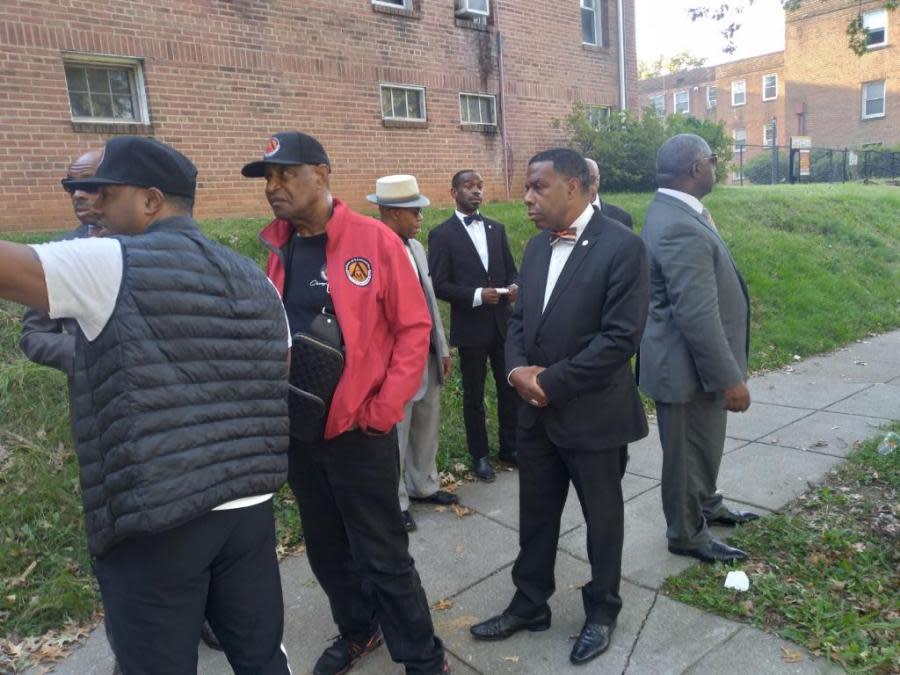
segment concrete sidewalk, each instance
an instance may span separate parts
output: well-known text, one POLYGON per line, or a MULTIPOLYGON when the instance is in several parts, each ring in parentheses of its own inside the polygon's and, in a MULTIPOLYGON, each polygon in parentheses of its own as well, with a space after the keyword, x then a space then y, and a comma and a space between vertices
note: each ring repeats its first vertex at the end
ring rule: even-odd
MULTIPOLYGON (((438 633, 445 642, 455 673, 530 673, 539 674, 576 673, 657 674, 666 673, 821 673, 841 670, 807 654, 802 648, 752 628, 675 602, 658 593, 664 579, 695 563, 667 553, 660 493, 661 452, 655 426, 648 438, 630 448, 631 459, 623 486, 627 506, 622 593, 624 607, 609 652, 577 670, 567 662, 572 640, 580 630, 583 617, 579 586, 589 579, 583 519, 573 489, 564 514, 556 568, 557 591, 552 600, 553 628, 541 633, 521 633, 503 642, 481 643, 469 639, 468 626, 503 610, 513 593, 510 570, 517 552, 518 488, 515 471, 500 472, 495 484, 468 483, 457 491, 463 504, 475 510, 472 515, 460 519, 451 511, 418 506, 413 511, 420 529, 411 535, 411 549, 431 604, 445 598, 452 607, 432 613, 438 633), (805 654, 802 662, 784 663, 781 647, 805 654)), ((729 416, 726 450, 718 483, 730 504, 764 513, 777 510, 819 480, 851 451, 853 444, 876 434, 879 426, 900 417, 900 330, 751 379, 752 405, 749 413, 729 416)), ((295 675, 310 673, 317 657, 335 635, 327 601, 310 570, 305 555, 295 555, 281 564, 286 614, 285 642, 295 675)), ((110 675, 113 662, 101 627, 54 672, 70 675, 110 675)), ((403 673, 383 648, 366 658, 353 672, 367 675, 403 673)), ((200 673, 217 675, 231 672, 223 655, 200 646, 200 673)), ((716 536, 727 537, 730 531, 716 529, 716 536)))

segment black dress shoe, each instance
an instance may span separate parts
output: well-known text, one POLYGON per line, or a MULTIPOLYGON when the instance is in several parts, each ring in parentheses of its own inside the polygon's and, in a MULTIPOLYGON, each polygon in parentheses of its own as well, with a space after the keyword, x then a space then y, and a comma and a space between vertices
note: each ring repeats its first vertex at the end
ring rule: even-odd
POLYGON ((225 651, 214 633, 208 621, 204 620, 201 630, 201 640, 210 648, 219 651, 225 651))
POLYGON ((476 460, 475 461, 473 468, 475 474, 482 482, 493 482, 496 477, 495 473, 487 458, 483 457, 476 460))
POLYGON ((670 544, 668 548, 669 552, 678 555, 693 557, 703 562, 707 563, 724 562, 729 563, 746 560, 748 557, 747 553, 740 549, 729 546, 715 539, 711 539, 704 546, 697 548, 685 548, 674 546, 670 544))
POLYGON ((585 622, 580 634, 573 647, 570 656, 571 663, 577 665, 583 664, 595 658, 607 650, 610 644, 611 636, 616 626, 615 622, 609 625, 585 622))
POLYGON ((405 511, 401 511, 401 519, 404 527, 407 532, 412 532, 416 530, 417 526, 410 512, 407 510, 405 511))
POLYGON ((741 511, 725 509, 725 511, 717 513, 715 516, 706 518, 707 524, 712 525, 719 525, 731 527, 757 520, 760 516, 755 513, 747 511, 741 511))
POLYGON ((547 607, 535 617, 529 618, 519 617, 506 612, 480 623, 471 626, 470 632, 475 639, 488 641, 505 639, 519 631, 524 630, 535 632, 549 629, 551 622, 551 610, 547 607))
POLYGON ((425 497, 416 497, 410 496, 410 501, 421 502, 426 502, 446 506, 458 503, 458 496, 445 490, 437 490, 436 492, 425 497))
POLYGON ((509 452, 500 452, 498 455, 499 459, 504 462, 510 464, 514 466, 518 466, 518 454, 516 450, 513 450, 509 452))

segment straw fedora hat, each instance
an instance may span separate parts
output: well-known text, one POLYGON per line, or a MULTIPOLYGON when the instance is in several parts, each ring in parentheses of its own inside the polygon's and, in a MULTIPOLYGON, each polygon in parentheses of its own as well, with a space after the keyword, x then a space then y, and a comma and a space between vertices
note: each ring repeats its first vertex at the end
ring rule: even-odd
POLYGON ((409 208, 424 207, 430 205, 430 200, 420 193, 416 178, 411 175, 393 175, 377 178, 375 193, 367 196, 367 200, 376 204, 396 208, 409 208))

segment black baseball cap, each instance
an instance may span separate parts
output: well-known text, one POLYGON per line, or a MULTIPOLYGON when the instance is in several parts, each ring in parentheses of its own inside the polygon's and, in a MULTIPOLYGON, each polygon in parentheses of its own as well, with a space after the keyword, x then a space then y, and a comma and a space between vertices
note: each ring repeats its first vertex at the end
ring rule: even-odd
POLYGON ((74 190, 97 191, 102 185, 128 185, 147 188, 158 188, 162 193, 193 198, 196 190, 197 169, 188 158, 173 148, 153 138, 138 136, 118 136, 107 141, 94 176, 84 179, 64 179, 62 183, 64 187, 74 190))
POLYGON ((266 164, 293 165, 308 164, 315 165, 324 164, 330 166, 330 161, 324 148, 318 140, 307 134, 297 131, 275 133, 269 140, 263 152, 263 159, 246 164, 241 171, 243 176, 256 178, 264 176, 266 164))

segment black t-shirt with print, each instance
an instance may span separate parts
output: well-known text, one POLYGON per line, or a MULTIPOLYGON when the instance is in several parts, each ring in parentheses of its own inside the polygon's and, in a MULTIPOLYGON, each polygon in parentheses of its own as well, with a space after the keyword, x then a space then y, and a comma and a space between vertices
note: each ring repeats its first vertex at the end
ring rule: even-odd
POLYGON ((301 237, 295 232, 291 240, 288 256, 287 275, 285 287, 284 302, 292 334, 299 332, 309 332, 312 321, 324 309, 330 313, 334 313, 334 306, 329 292, 326 269, 326 233, 309 237, 301 237))

